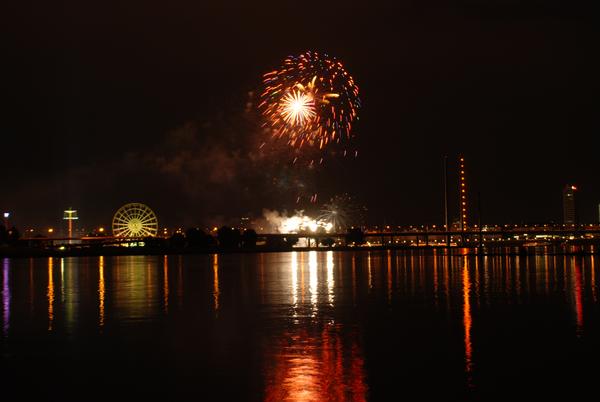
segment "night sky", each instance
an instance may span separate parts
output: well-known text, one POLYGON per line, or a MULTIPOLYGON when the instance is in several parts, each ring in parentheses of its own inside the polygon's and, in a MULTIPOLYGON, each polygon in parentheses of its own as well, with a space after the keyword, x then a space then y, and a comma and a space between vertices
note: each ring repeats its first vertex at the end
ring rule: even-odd
MULTIPOLYGON (((318 210, 322 202, 337 194, 348 193, 368 209, 368 224, 443 224, 443 156, 447 154, 453 170, 460 153, 466 155, 472 214, 479 193, 484 223, 562 222, 561 188, 569 182, 579 186, 580 217, 583 222, 597 222, 600 199, 598 141, 599 130, 598 27, 590 2, 550 0, 364 1, 362 6, 347 1, 289 2, 174 1, 156 2, 132 0, 111 4, 105 1, 15 2, 0 17, 2 36, 1 91, 5 105, 0 113, 2 189, 0 209, 12 211, 15 225, 23 228, 58 225, 66 206, 78 209, 82 226, 108 225, 117 208, 127 202, 145 202, 157 212, 161 226, 235 224, 241 216, 261 217, 262 208, 318 210), (256 150, 262 141, 255 101, 264 73, 277 68, 284 58, 310 49, 339 57, 359 86, 362 103, 353 146, 360 150, 357 158, 333 158, 315 170, 292 166, 282 153, 261 153, 256 150), (319 194, 317 204, 296 200, 299 192, 319 194)), ((456 202, 451 202, 451 217, 457 215, 456 202)))

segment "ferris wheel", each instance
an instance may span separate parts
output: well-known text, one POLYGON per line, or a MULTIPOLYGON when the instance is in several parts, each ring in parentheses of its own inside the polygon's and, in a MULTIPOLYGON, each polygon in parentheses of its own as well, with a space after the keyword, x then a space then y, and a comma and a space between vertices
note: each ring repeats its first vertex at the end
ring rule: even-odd
POLYGON ((139 203, 128 203, 117 210, 113 218, 112 225, 112 231, 114 236, 119 237, 155 237, 158 231, 158 221, 154 212, 146 205, 139 203))

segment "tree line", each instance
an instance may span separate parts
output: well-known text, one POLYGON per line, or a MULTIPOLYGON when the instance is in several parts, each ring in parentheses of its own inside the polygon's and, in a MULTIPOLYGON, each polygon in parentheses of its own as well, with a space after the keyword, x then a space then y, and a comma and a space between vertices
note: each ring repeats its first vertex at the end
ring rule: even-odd
MULTIPOLYGON (((176 232, 168 238, 148 238, 144 239, 148 247, 166 247, 180 249, 186 248, 193 249, 252 249, 256 248, 259 236, 254 229, 241 229, 225 226, 221 226, 214 235, 199 228, 190 228, 183 232, 176 232)), ((288 249, 297 244, 299 238, 282 236, 266 238, 266 243, 258 246, 274 249, 288 249)), ((4 225, 0 225, 0 245, 18 246, 21 236, 19 230, 14 227, 6 229, 4 225)), ((365 243, 363 231, 359 228, 352 228, 347 231, 344 243, 358 245, 365 243)), ((333 238, 319 236, 319 242, 320 246, 330 247, 336 243, 333 238)), ((36 247, 29 241, 29 247, 36 247)))
POLYGON ((4 225, 0 224, 0 245, 15 245, 21 237, 20 233, 16 227, 12 227, 7 229, 4 225))

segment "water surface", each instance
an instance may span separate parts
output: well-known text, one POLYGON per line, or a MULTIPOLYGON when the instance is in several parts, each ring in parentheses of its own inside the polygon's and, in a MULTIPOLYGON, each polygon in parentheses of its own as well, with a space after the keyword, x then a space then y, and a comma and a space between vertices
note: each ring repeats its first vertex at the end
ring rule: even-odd
POLYGON ((137 400, 316 401, 386 401, 440 398, 445 400, 534 399, 562 394, 570 399, 594 391, 600 353, 597 256, 520 256, 468 257, 406 251, 348 252, 303 252, 182 256, 81 257, 36 259, 1 259, 1 375, 3 400, 30 400, 34 397, 58 401, 137 400))

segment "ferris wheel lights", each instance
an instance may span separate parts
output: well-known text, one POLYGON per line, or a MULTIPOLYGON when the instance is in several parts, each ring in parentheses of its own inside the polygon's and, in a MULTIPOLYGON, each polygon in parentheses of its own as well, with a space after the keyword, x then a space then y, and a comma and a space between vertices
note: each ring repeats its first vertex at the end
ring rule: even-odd
POLYGON ((112 227, 113 235, 117 237, 153 237, 157 235, 158 229, 158 221, 156 216, 152 210, 146 205, 139 203, 129 203, 118 209, 113 218, 112 227))

